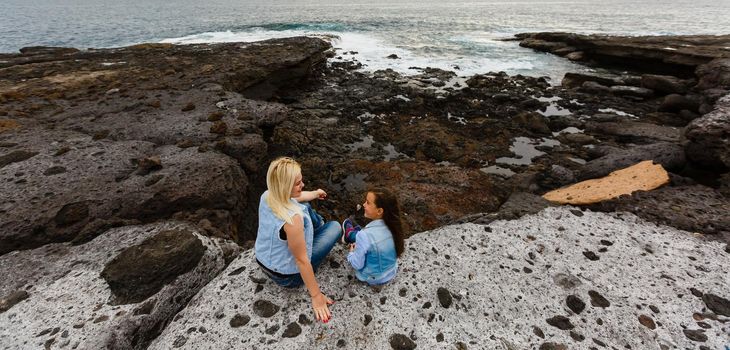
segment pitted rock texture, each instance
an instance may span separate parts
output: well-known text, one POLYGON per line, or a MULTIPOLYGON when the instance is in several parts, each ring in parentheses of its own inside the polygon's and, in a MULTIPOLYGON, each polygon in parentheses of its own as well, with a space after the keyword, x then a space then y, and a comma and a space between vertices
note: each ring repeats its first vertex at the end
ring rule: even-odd
POLYGON ((346 247, 337 247, 317 274, 322 291, 337 302, 331 308, 333 316, 329 323, 313 322, 310 301, 304 288, 291 290, 279 287, 267 279, 259 269, 250 250, 245 252, 198 294, 151 345, 149 349, 169 349, 178 345, 184 349, 205 349, 223 347, 270 349, 354 348, 361 349, 387 349, 399 347, 422 349, 443 348, 527 349, 536 348, 583 348, 603 346, 634 349, 718 347, 725 346, 729 329, 726 316, 706 317, 702 321, 711 326, 702 333, 707 339, 701 344, 685 335, 683 327, 697 328, 694 317, 706 308, 704 300, 689 295, 689 287, 726 298, 730 285, 726 268, 730 260, 721 243, 703 240, 686 232, 646 222, 630 214, 606 214, 587 211, 578 216, 568 207, 557 207, 511 221, 496 221, 486 226, 471 224, 456 225, 414 235, 407 242, 397 278, 383 287, 372 288, 354 280, 352 270, 344 259, 346 247), (258 315, 256 310, 264 303, 281 307, 275 314, 258 315), (240 314, 250 315, 250 321, 241 327, 231 327, 230 320, 240 314), (596 251, 601 260, 589 261, 581 253, 586 250, 596 251), (643 315, 651 317, 657 327, 652 330, 642 324, 643 315), (555 323, 574 329, 562 330, 549 325, 548 319, 568 321, 555 323), (585 302, 578 316, 571 309, 579 310, 577 299, 585 302), (297 332, 292 323, 297 323, 302 332, 290 339, 297 332))
POLYGON ((87 241, 111 227, 146 222, 173 217, 189 218, 196 223, 202 219, 209 219, 214 225, 209 235, 224 236, 236 233, 237 216, 244 206, 249 181, 235 160, 215 152, 200 152, 193 148, 180 148, 176 146, 160 146, 144 141, 122 141, 94 140, 89 136, 75 132, 49 131, 43 134, 32 132, 22 132, 13 136, 18 143, 15 147, 33 149, 37 155, 23 161, 10 164, 0 169, 0 192, 4 193, 0 207, 0 254, 17 249, 33 248, 50 242, 87 241), (145 175, 138 173, 137 163, 151 156, 159 158, 162 168, 145 175), (47 169, 59 166, 65 167, 65 172, 50 176, 43 173, 47 169), (221 211, 228 212, 216 220, 221 211), (67 149, 60 155, 56 155, 60 149, 67 149))
POLYGON ((614 171, 627 167, 646 160, 651 160, 656 164, 661 164, 663 168, 670 171, 675 170, 680 170, 685 165, 686 161, 683 147, 681 145, 672 143, 657 143, 655 144, 643 145, 634 147, 624 150, 616 150, 596 159, 591 160, 584 165, 579 173, 578 178, 582 180, 603 177, 614 171))
POLYGON ((686 146, 687 157, 691 160, 707 167, 730 169, 730 126, 730 93, 717 102, 713 111, 691 122, 687 127, 685 131, 685 137, 690 141, 686 146))
POLYGON ((66 243, 49 244, 36 249, 11 252, 0 257, 0 296, 25 291, 25 297, 0 315, 0 337, 3 348, 13 349, 28 348, 42 348, 50 343, 55 348, 100 349, 143 349, 187 302, 201 288, 224 268, 226 259, 238 252, 239 248, 229 241, 203 236, 199 230, 183 222, 168 221, 141 226, 129 226, 109 230, 90 242, 77 246, 66 243), (159 286, 151 280, 137 280, 136 285, 141 289, 149 289, 145 284, 153 284, 155 292, 147 298, 123 305, 113 305, 115 298, 108 284, 100 275, 106 264, 110 263, 118 254, 160 235, 171 235, 178 232, 180 239, 193 239, 205 248, 194 267, 159 286))

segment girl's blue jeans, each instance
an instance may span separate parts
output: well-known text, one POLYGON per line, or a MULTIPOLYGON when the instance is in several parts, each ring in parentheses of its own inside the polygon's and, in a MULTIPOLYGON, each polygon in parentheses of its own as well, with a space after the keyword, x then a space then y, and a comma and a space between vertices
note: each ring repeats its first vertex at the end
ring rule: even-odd
MULTIPOLYGON (((311 264, 315 272, 328 254, 336 244, 342 233, 341 225, 336 221, 325 222, 322 216, 315 211, 309 203, 304 203, 307 209, 305 214, 309 215, 312 220, 312 224, 314 228, 312 251, 311 264)), ((300 274, 295 274, 284 277, 274 275, 262 269, 262 270, 272 281, 281 286, 287 288, 296 288, 304 284, 300 274)))

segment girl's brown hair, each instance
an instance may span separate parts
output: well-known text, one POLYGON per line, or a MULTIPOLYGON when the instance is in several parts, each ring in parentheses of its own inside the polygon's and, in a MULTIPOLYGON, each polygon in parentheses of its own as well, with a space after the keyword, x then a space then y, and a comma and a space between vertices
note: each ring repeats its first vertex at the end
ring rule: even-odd
POLYGON ((386 225, 392 233, 395 245, 397 257, 400 257, 404 250, 404 232, 401 217, 401 210, 396 196, 388 190, 384 188, 375 188, 367 191, 374 194, 375 198, 375 207, 383 209, 383 219, 386 225))

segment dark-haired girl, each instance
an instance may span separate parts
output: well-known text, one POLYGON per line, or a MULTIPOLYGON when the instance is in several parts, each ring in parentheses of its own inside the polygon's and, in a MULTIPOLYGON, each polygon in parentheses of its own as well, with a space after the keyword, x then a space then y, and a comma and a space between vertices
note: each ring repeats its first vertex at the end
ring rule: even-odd
POLYGON ((358 279, 372 285, 380 285, 389 282, 396 276, 398 268, 397 259, 404 252, 404 236, 401 218, 401 211, 396 197, 389 191, 385 189, 373 189, 367 193, 363 204, 364 216, 372 221, 363 228, 352 224, 351 220, 346 219, 343 225, 343 241, 350 244, 350 251, 347 257, 348 262, 354 267, 358 279))

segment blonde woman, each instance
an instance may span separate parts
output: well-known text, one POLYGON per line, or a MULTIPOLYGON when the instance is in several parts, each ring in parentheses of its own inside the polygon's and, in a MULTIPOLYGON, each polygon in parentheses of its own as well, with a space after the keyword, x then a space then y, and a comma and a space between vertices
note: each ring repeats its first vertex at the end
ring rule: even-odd
POLYGON ((256 259, 263 272, 276 283, 286 288, 295 288, 304 284, 309 292, 316 319, 327 323, 331 316, 328 306, 334 303, 322 293, 313 274, 340 238, 342 231, 339 223, 335 221, 324 222, 323 218, 312 209, 308 202, 317 199, 324 199, 327 194, 322 188, 315 191, 302 191, 304 184, 299 163, 289 157, 281 157, 271 162, 267 174, 267 190, 261 195, 259 207, 259 222, 255 248, 256 259))

